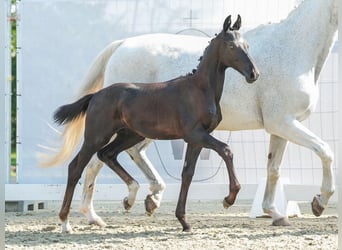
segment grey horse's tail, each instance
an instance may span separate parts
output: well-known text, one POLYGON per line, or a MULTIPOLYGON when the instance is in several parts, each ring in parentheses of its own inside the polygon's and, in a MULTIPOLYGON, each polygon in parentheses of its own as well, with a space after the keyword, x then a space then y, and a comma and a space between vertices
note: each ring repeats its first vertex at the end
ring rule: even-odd
MULTIPOLYGON (((84 120, 85 116, 79 115, 72 118, 73 119, 59 120, 63 123, 67 123, 62 134, 63 141, 61 146, 57 150, 55 154, 47 153, 39 153, 38 156, 39 165, 43 167, 49 167, 59 165, 63 163, 71 157, 79 143, 83 134, 84 128, 84 120)), ((92 93, 96 92, 104 86, 104 78, 105 70, 109 60, 116 50, 122 44, 124 40, 118 40, 113 42, 103 49, 97 57, 91 66, 82 84, 83 87, 78 96, 83 96, 92 93)))

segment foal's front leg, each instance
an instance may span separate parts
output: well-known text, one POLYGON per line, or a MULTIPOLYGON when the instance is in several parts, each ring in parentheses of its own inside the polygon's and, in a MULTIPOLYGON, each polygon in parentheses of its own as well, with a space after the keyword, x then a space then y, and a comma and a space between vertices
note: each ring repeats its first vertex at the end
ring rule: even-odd
POLYGON ((227 208, 232 205, 233 205, 236 199, 238 193, 241 187, 237 179, 235 171, 233 164, 233 154, 228 145, 218 140, 213 137, 206 131, 202 127, 188 137, 187 136, 186 141, 194 143, 203 147, 211 149, 215 151, 222 157, 225 162, 228 171, 230 184, 229 189, 230 190, 228 196, 224 198, 223 204, 225 208, 227 208))
POLYGON ((189 224, 186 220, 185 213, 185 205, 187 197, 189 187, 194 173, 196 162, 198 158, 200 152, 203 147, 207 148, 212 149, 218 153, 222 157, 226 164, 228 170, 230 183, 230 190, 229 194, 224 201, 227 205, 231 206, 235 201, 238 193, 240 189, 240 185, 236 177, 236 176, 232 160, 233 160, 233 156, 231 151, 227 145, 219 141, 210 135, 207 131, 202 128, 199 128, 185 138, 184 138, 186 142, 188 142, 186 157, 182 174, 182 184, 178 202, 176 212, 176 216, 182 225, 183 227, 183 231, 190 231, 191 228, 189 224))
POLYGON ((186 205, 187 196, 190 184, 191 184, 192 178, 194 174, 196 163, 199 155, 201 151, 202 147, 196 146, 189 144, 188 143, 182 174, 182 181, 181 188, 178 200, 176 211, 176 216, 183 227, 183 231, 188 232, 191 230, 190 224, 186 221, 185 209, 186 205))

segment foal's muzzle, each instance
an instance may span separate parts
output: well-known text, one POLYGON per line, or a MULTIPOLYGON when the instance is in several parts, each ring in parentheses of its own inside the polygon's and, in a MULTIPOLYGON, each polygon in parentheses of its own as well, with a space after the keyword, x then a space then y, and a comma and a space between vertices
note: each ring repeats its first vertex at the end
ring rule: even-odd
POLYGON ((248 83, 252 83, 258 79, 260 74, 258 70, 257 69, 253 69, 249 75, 250 76, 246 76, 246 80, 248 83))

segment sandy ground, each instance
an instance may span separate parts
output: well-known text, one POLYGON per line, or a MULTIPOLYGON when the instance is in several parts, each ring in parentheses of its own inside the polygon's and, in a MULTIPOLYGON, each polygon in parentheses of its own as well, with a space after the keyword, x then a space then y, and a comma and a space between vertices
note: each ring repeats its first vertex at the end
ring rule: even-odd
POLYGON ((31 212, 21 213, 6 212, 6 218, 5 239, 6 249, 96 249, 211 249, 295 249, 327 249, 332 250, 337 249, 338 239, 337 213, 336 204, 331 204, 320 218, 312 216, 310 207, 308 203, 299 203, 303 216, 299 218, 291 218, 290 221, 292 225, 288 227, 277 227, 271 226, 271 219, 267 218, 249 219, 248 214, 252 204, 240 201, 228 210, 223 209, 221 201, 188 201, 187 212, 189 221, 193 228, 191 233, 181 233, 181 227, 174 215, 175 209, 175 202, 163 202, 161 206, 151 218, 144 214, 143 202, 137 202, 129 214, 124 212, 121 202, 96 202, 95 206, 99 215, 108 223, 107 227, 102 228, 92 225, 87 225, 87 221, 78 211, 78 202, 76 201, 71 213, 71 222, 74 230, 73 234, 62 234, 59 221, 57 217, 61 202, 47 202, 47 208, 31 212))

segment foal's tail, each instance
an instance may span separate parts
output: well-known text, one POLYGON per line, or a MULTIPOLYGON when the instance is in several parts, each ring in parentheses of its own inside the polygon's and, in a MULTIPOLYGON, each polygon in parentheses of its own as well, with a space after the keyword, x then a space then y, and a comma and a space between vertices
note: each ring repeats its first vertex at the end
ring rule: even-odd
MULTIPOLYGON (((62 116, 57 119, 57 122, 62 123, 67 123, 62 134, 63 142, 61 146, 58 150, 55 155, 45 154, 39 154, 39 162, 41 166, 46 167, 52 166, 59 165, 63 163, 70 158, 80 141, 83 134, 84 128, 84 117, 85 117, 82 113, 68 118, 66 116, 64 120, 62 116)), ((113 42, 103 49, 97 57, 91 66, 84 80, 82 85, 83 87, 78 96, 83 96, 88 94, 93 93, 102 88, 104 84, 104 76, 107 64, 109 60, 116 50, 122 44, 124 40, 118 40, 113 42)), ((58 111, 57 111, 55 115, 56 116, 58 111)))
POLYGON ((88 94, 77 101, 71 104, 65 105, 58 108, 54 114, 54 119, 56 123, 60 125, 69 123, 76 119, 80 118, 84 116, 88 107, 90 101, 94 94, 88 94))

